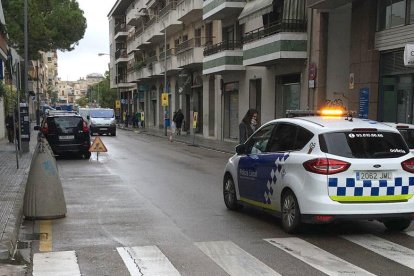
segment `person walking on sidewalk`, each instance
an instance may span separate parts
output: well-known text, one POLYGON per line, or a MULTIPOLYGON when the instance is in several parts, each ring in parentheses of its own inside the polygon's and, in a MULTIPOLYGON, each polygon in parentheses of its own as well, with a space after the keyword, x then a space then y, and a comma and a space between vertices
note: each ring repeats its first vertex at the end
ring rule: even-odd
POLYGON ((183 123, 184 117, 184 116, 181 110, 182 109, 178 109, 175 114, 173 118, 173 122, 175 123, 176 130, 176 134, 179 135, 181 135, 182 121, 183 123))
POLYGON ((8 139, 9 143, 13 143, 14 141, 14 122, 12 114, 9 113, 6 117, 5 121, 6 125, 8 139))
POLYGON ((239 125, 239 143, 241 144, 245 142, 253 133, 256 130, 257 126, 257 111, 254 109, 249 109, 243 118, 240 124, 239 125))

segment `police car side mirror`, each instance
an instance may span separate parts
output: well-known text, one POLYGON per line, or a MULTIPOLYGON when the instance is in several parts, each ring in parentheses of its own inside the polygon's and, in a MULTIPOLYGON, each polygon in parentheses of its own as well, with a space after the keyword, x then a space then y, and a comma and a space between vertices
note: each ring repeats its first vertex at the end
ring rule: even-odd
POLYGON ((88 119, 86 120, 90 120, 90 116, 88 114, 86 118, 88 119))
POLYGON ((40 130, 40 128, 37 124, 35 127, 34 125, 34 130, 36 131, 40 130))
POLYGON ((236 152, 238 155, 245 154, 246 154, 246 152, 247 148, 245 144, 240 144, 236 146, 236 152))

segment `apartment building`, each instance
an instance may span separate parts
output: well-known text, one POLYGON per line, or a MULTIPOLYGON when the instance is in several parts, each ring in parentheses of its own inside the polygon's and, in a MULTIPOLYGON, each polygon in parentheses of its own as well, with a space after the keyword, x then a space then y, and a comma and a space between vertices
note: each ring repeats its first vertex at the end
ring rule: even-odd
POLYGON ((183 0, 179 1, 159 0, 118 0, 108 15, 109 20, 111 64, 111 87, 118 89, 121 100, 121 111, 128 109, 130 114, 137 110, 145 111, 146 126, 164 127, 164 118, 171 119, 174 110, 181 108, 185 116, 185 131, 194 132, 213 139, 238 139, 238 125, 248 108, 257 108, 262 122, 278 117, 284 116, 286 109, 308 108, 306 75, 307 65, 307 9, 304 0, 266 1, 218 0, 183 0), (161 106, 161 94, 164 90, 168 94, 169 104, 166 110, 161 106), (195 128, 192 122, 197 111, 197 124, 195 128))

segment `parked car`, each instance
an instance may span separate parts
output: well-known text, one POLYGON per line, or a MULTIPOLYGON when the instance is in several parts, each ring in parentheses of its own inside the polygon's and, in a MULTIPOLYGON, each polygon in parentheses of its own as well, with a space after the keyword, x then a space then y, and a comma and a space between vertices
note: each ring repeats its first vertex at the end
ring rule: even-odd
POLYGON ((235 155, 230 158, 225 168, 223 183, 223 195, 225 204, 229 210, 235 210, 244 205, 252 206, 268 211, 281 217, 283 229, 289 233, 297 231, 302 223, 328 223, 344 219, 375 219, 381 221, 389 230, 402 230, 409 227, 414 216, 414 159, 400 133, 394 128, 375 121, 344 117, 309 116, 305 117, 286 118, 273 120, 263 125, 243 144, 237 146, 235 155))
POLYGON ((78 154, 84 158, 89 158, 91 154, 89 151, 90 145, 90 132, 87 123, 81 116, 74 112, 56 111, 51 111, 44 116, 40 127, 36 125, 35 130, 40 130, 40 134, 46 138, 55 155, 62 155, 68 153, 74 153, 78 154))
POLYGON ((401 134, 402 135, 411 151, 414 152, 414 126, 413 124, 399 123, 395 123, 385 122, 383 123, 387 125, 396 128, 401 134))
POLYGON ((105 108, 88 108, 90 109, 80 110, 80 113, 85 115, 88 122, 89 128, 90 126, 91 135, 95 134, 95 133, 100 135, 105 134, 113 136, 116 136, 116 123, 115 114, 113 109, 105 108))

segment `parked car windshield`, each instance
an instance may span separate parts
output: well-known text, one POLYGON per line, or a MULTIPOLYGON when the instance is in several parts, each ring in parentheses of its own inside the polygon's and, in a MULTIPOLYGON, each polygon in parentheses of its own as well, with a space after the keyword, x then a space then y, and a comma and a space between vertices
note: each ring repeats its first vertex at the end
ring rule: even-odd
POLYGON ((339 132, 327 133, 319 135, 321 150, 324 152, 348 158, 363 158, 367 159, 388 158, 396 158, 407 154, 409 150, 401 135, 397 133, 389 132, 350 132, 339 132))
POLYGON ((112 118, 114 117, 114 113, 113 110, 109 109, 105 110, 106 109, 98 109, 96 110, 90 110, 90 116, 94 118, 112 118))
POLYGON ((76 117, 62 116, 64 117, 59 117, 49 118, 49 127, 53 128, 57 128, 56 129, 59 134, 66 133, 72 133, 77 130, 82 128, 82 122, 83 122, 81 117, 76 117))

